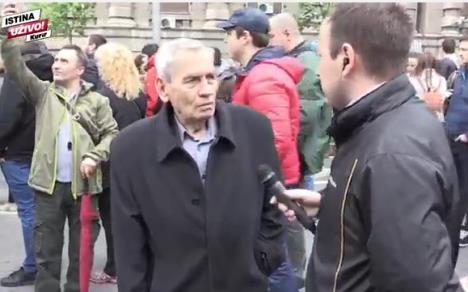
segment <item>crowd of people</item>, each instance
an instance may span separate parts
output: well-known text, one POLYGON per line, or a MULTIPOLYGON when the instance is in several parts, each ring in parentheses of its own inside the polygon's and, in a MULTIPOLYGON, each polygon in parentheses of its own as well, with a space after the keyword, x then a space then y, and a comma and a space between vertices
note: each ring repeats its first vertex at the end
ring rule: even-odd
MULTIPOLYGON (((20 38, 2 40, 1 49, 4 70, 0 94, 0 164, 21 221, 26 258, 19 269, 0 280, 2 287, 34 286, 36 292, 61 292, 61 269, 65 222, 69 228, 68 264, 64 292, 88 292, 83 288, 83 229, 89 227, 92 247, 103 225, 108 256, 104 268, 84 281, 100 284, 117 284, 119 291, 162 291, 297 292, 304 286, 308 292, 353 291, 463 291, 454 270, 460 246, 468 246, 468 220, 462 220, 468 210, 468 97, 465 65, 468 61, 468 38, 458 41, 446 38, 442 43, 444 55, 440 60, 429 53, 410 52, 413 28, 410 18, 399 4, 337 4, 331 16, 321 24, 318 44, 304 39, 294 16, 285 12, 271 17, 258 9, 246 8, 235 11, 230 18, 217 24, 224 31, 229 58, 223 58, 221 51, 197 40, 182 38, 144 46, 137 55, 121 44, 107 41, 104 35, 91 34, 84 49, 70 43, 53 55, 42 41, 24 43, 20 38), (337 146, 327 187, 318 193, 314 188, 314 176, 322 170, 332 140, 337 146), (268 182, 259 180, 258 170, 261 165, 269 165, 286 189, 275 196, 268 182), (307 267, 305 232, 315 233, 313 250, 307 267), (313 228, 301 224, 296 218, 302 210, 314 221, 313 228)), ((2 17, 19 13, 14 3, 3 4, 2 17)))

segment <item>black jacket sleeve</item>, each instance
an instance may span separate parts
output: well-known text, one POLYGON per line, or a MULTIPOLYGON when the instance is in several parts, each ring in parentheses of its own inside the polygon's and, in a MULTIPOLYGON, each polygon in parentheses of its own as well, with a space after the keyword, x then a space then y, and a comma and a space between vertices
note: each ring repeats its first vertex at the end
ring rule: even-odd
POLYGON ((439 74, 441 75, 447 80, 452 73, 457 70, 456 64, 451 60, 447 58, 440 60, 438 67, 439 74))
POLYGON ((121 142, 125 143, 127 141, 116 138, 111 146, 111 182, 112 198, 111 202, 112 220, 112 227, 115 250, 115 256, 117 271, 117 276, 120 280, 118 284, 119 291, 128 292, 141 292, 150 291, 152 271, 151 254, 149 244, 146 239, 149 238, 147 228, 142 218, 139 207, 134 197, 131 186, 126 173, 127 169, 124 161, 126 156, 125 151, 121 151, 121 142))
POLYGON ((99 74, 98 68, 95 60, 93 59, 88 59, 84 72, 82 76, 82 79, 94 85, 96 89, 98 89, 102 86, 101 81, 99 74))
MULTIPOLYGON (((258 265, 260 269, 265 275, 270 276, 285 260, 285 256, 283 247, 284 231, 283 225, 285 219, 282 213, 277 207, 277 206, 270 203, 271 196, 265 192, 263 206, 261 221, 260 231, 258 236, 254 254, 258 265)), ((261 137, 265 137, 266 138, 261 140, 264 141, 262 149, 264 150, 258 156, 263 156, 262 163, 265 163, 273 169, 280 179, 282 179, 282 175, 278 155, 275 148, 273 131, 269 120, 265 118, 265 124, 261 128, 265 131, 261 137)))
POLYGON ((368 226, 369 234, 367 245, 371 263, 371 281, 376 291, 399 292, 412 292, 416 291, 435 292, 462 291, 454 271, 454 264, 452 260, 452 243, 445 222, 445 212, 453 199, 448 197, 454 193, 443 174, 433 162, 427 161, 422 158, 401 154, 383 154, 374 157, 366 165, 364 170, 362 196, 359 203, 363 210, 363 217, 368 226))
POLYGON ((139 111, 140 115, 140 118, 144 118, 145 116, 147 101, 148 98, 146 94, 142 93, 141 93, 138 98, 134 99, 133 101, 137 107, 139 111))
POLYGON ((23 93, 19 87, 12 79, 7 76, 6 75, 0 92, 0 151, 6 148, 9 137, 14 134, 15 129, 21 122, 23 110, 23 105, 26 101, 23 96, 23 93))

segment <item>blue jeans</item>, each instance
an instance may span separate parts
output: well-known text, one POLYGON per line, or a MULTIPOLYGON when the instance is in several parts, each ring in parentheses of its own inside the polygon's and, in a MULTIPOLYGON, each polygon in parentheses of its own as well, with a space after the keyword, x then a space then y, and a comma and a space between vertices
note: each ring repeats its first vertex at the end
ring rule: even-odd
POLYGON ((303 187, 306 189, 310 190, 314 190, 314 182, 315 184, 314 176, 310 174, 311 175, 305 175, 303 179, 303 187))
POLYGON ((34 247, 33 233, 35 222, 35 198, 34 193, 27 183, 30 169, 30 162, 25 161, 7 160, 0 164, 10 191, 17 205, 18 215, 21 220, 26 257, 23 263, 23 267, 26 272, 36 272, 36 265, 34 247))
POLYGON ((268 292, 298 292, 298 285, 297 280, 294 273, 292 265, 289 259, 287 244, 285 239, 283 246, 286 254, 286 261, 282 263, 280 267, 274 272, 270 275, 269 280, 269 285, 268 292))

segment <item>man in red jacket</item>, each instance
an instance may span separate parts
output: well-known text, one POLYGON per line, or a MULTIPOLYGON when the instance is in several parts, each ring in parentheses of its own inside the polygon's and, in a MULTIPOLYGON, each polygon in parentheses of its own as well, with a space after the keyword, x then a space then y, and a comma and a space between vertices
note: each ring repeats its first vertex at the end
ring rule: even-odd
MULTIPOLYGON (((229 20, 222 22, 218 26, 227 32, 226 42, 231 57, 242 64, 242 70, 238 75, 232 98, 233 103, 246 105, 267 116, 271 122, 273 128, 276 148, 279 157, 286 186, 290 188, 297 187, 300 180, 300 164, 297 146, 297 140, 299 129, 299 97, 297 89, 297 84, 301 79, 304 69, 300 62, 291 57, 286 57, 286 52, 280 48, 267 47, 269 43, 269 20, 267 15, 258 9, 247 8, 235 11, 229 20)), ((270 279, 270 292, 279 291, 283 292, 298 291, 295 282, 290 263, 288 262, 277 271, 270 279)))
POLYGON ((155 61, 156 54, 159 48, 158 44, 152 43, 145 45, 142 49, 142 54, 148 55, 148 61, 146 70, 145 91, 148 97, 146 107, 145 117, 149 117, 154 115, 158 112, 162 105, 162 103, 159 99, 159 96, 156 88, 157 74, 156 68, 155 61))

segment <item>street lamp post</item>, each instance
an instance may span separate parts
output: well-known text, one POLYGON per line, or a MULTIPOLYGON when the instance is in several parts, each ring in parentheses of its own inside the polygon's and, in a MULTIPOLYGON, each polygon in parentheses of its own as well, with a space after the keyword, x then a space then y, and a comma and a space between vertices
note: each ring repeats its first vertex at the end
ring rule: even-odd
POLYGON ((153 1, 152 4, 152 39, 155 43, 159 44, 161 39, 161 27, 160 6, 160 2, 158 1, 153 1))

